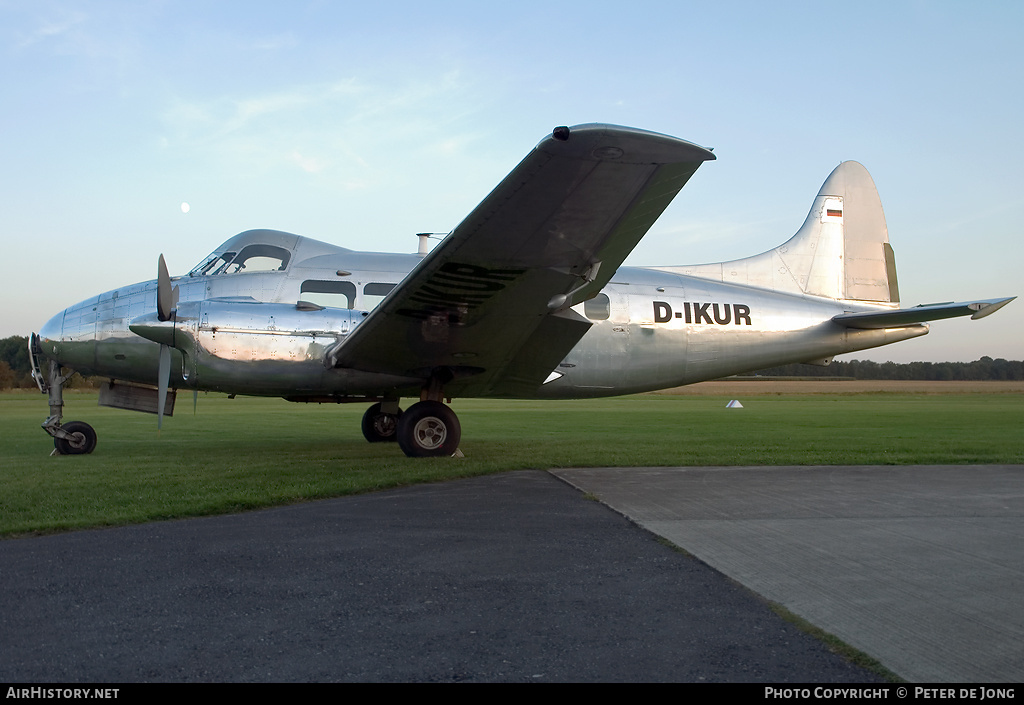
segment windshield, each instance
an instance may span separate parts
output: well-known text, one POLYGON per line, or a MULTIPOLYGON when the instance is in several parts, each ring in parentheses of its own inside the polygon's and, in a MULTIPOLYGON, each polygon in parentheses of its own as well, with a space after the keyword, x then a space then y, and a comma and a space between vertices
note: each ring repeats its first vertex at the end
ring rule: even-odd
POLYGON ((209 276, 240 273, 244 271, 249 272, 282 271, 286 269, 291 256, 290 250, 273 245, 253 244, 245 246, 239 253, 234 252, 212 253, 190 272, 188 276, 209 276))
POLYGON ((213 275, 222 273, 236 255, 233 251, 221 254, 213 253, 202 262, 189 272, 189 276, 198 276, 213 275))

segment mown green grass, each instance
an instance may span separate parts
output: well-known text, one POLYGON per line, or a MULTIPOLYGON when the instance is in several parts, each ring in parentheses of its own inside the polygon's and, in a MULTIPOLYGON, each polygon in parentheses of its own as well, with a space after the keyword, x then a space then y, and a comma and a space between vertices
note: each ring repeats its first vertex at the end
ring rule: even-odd
POLYGON ((725 409, 725 398, 651 395, 609 399, 549 402, 457 400, 453 406, 463 423, 462 459, 407 459, 394 444, 367 444, 359 431, 363 405, 297 405, 278 400, 200 395, 197 415, 192 414, 190 395, 181 395, 176 413, 158 437, 154 416, 97 407, 95 394, 67 394, 65 420, 85 420, 96 428, 100 441, 93 455, 49 457, 53 441, 38 427, 47 413, 45 396, 34 394, 0 394, 0 535, 59 530, 226 512, 515 469, 589 466, 1024 463, 1024 445, 1020 431, 1024 417, 1024 394, 909 395, 861 394, 765 397, 744 400, 745 409, 725 409))

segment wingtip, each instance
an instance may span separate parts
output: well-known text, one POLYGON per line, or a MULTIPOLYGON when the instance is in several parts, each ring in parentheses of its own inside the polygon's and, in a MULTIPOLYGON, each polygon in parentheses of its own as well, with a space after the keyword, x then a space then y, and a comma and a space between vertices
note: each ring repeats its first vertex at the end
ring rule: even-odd
POLYGON ((978 310, 971 316, 971 320, 977 320, 990 315, 1017 298, 1017 296, 986 302, 979 302, 976 304, 972 304, 972 306, 979 306, 978 310))
POLYGON ((601 123, 587 123, 571 126, 558 126, 538 145, 538 149, 565 154, 572 154, 580 158, 593 158, 603 161, 612 161, 653 163, 696 162, 716 160, 716 155, 709 149, 692 142, 665 134, 631 127, 601 123))

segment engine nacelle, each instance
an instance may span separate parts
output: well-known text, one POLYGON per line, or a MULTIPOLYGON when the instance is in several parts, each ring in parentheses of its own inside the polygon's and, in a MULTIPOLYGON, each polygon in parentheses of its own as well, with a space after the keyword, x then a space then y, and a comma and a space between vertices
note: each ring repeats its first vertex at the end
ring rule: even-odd
POLYGON ((288 392, 321 389, 327 350, 341 341, 366 317, 366 312, 323 307, 303 302, 296 304, 262 303, 246 299, 216 299, 212 300, 181 302, 170 320, 160 321, 156 313, 134 319, 128 327, 135 333, 155 342, 173 347, 182 354, 180 377, 184 385, 229 392, 242 387, 250 394, 288 392))

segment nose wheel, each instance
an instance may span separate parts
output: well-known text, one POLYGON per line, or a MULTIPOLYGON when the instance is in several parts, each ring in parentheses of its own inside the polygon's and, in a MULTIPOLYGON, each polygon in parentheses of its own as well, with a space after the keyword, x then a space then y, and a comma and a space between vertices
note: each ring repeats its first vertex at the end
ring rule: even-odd
POLYGON ((62 455, 68 455, 89 454, 95 449, 97 441, 97 435, 94 429, 87 423, 78 421, 71 421, 60 426, 59 430, 65 435, 53 437, 56 451, 62 455))

